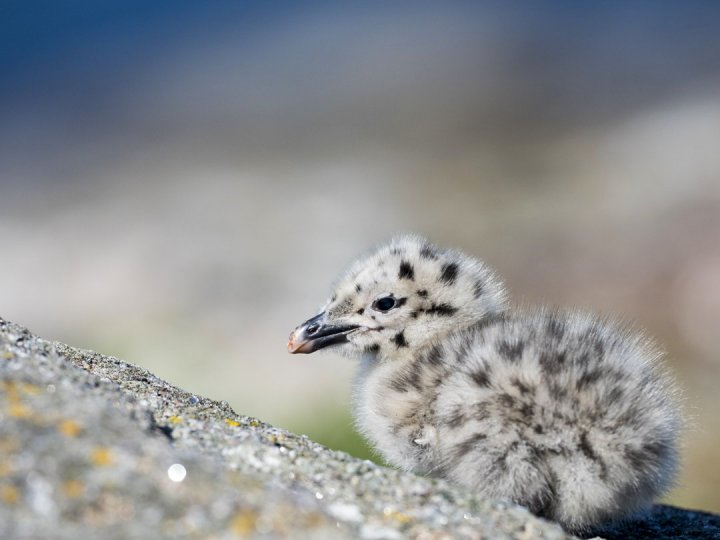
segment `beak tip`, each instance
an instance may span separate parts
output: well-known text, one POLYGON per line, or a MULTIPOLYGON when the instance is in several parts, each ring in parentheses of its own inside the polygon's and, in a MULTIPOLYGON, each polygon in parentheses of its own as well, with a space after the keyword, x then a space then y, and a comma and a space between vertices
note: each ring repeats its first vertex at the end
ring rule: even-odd
POLYGON ((310 352, 306 347, 303 346, 306 344, 302 344, 298 345, 293 343, 288 343, 288 352, 291 354, 305 353, 310 352))
POLYGON ((347 335, 359 327, 353 326, 333 324, 328 324, 322 321, 325 314, 321 313, 298 326, 290 335, 287 345, 288 352, 292 354, 308 354, 320 349, 333 345, 347 342, 347 335))
POLYGON ((291 333, 289 340, 287 344, 287 348, 288 352, 292 354, 296 354, 304 351, 300 350, 305 343, 304 341, 297 342, 297 330, 291 333))

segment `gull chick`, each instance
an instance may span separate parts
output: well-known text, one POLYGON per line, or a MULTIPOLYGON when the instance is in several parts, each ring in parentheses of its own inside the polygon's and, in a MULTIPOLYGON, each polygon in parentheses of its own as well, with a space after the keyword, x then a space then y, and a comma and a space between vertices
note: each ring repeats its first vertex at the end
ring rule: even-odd
POLYGON ((528 312, 509 311, 504 286, 485 264, 458 251, 440 249, 418 236, 399 237, 354 264, 336 286, 333 295, 318 314, 293 330, 288 346, 291 353, 308 353, 327 348, 361 360, 353 399, 356 426, 388 462, 405 470, 441 478, 468 488, 482 496, 507 499, 525 506, 538 515, 557 521, 570 531, 582 531, 642 510, 671 485, 676 468, 676 445, 681 422, 673 385, 659 364, 660 353, 650 340, 609 320, 579 312, 541 309, 528 312))

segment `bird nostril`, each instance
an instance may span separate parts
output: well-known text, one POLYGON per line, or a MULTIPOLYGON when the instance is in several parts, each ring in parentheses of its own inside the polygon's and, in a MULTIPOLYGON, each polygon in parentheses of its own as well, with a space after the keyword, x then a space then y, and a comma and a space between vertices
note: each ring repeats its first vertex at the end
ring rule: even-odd
POLYGON ((317 332, 319 328, 319 324, 315 323, 309 325, 306 330, 306 333, 311 334, 313 334, 317 332))

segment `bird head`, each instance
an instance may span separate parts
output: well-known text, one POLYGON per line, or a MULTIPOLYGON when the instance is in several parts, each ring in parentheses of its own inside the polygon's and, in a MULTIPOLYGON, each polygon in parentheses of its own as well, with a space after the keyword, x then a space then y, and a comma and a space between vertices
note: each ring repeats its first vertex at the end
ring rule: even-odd
POLYGON ((468 327, 505 310, 506 298, 504 288, 493 272, 481 262, 461 252, 442 249, 417 236, 403 236, 394 239, 352 265, 337 284, 331 297, 316 315, 300 325, 291 334, 287 349, 292 353, 310 353, 321 349, 330 348, 348 356, 373 354, 382 359, 418 350, 437 342, 448 334, 468 327))

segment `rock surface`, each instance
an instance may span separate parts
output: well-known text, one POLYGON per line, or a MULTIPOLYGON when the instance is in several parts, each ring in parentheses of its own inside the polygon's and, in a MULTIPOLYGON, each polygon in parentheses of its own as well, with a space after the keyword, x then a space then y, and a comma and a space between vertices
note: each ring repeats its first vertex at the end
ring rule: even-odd
MULTIPOLYGON (((39 339, 20 326, 0 320, 0 538, 232 538, 241 537, 344 538, 468 538, 569 539, 559 526, 535 517, 520 507, 499 501, 479 500, 467 491, 446 484, 375 465, 326 448, 308 439, 234 412, 227 404, 194 395, 172 386, 143 369, 111 357, 39 339)), ((602 532, 606 538, 720 538, 719 516, 659 506, 645 517, 602 532)))

